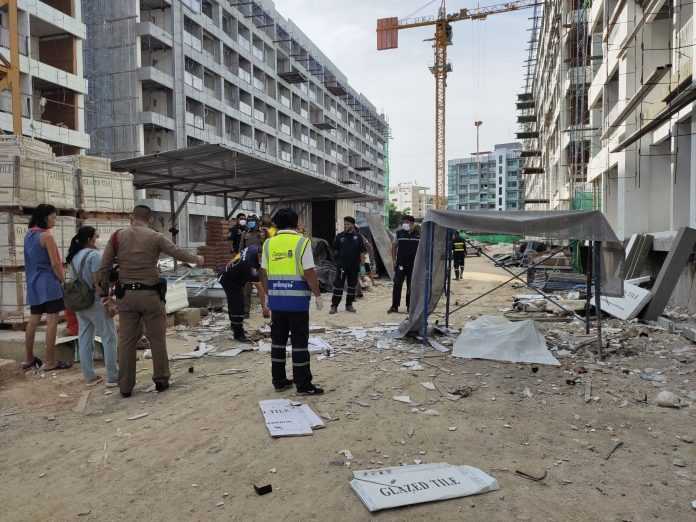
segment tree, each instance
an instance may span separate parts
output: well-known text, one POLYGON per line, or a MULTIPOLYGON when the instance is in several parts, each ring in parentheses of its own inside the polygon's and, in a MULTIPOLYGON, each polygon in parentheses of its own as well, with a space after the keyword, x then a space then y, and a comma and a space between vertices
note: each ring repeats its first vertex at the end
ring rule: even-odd
POLYGON ((393 230, 399 227, 403 219, 403 217, 410 214, 410 209, 405 209, 402 211, 398 211, 394 203, 390 203, 388 209, 388 219, 389 229, 393 230))

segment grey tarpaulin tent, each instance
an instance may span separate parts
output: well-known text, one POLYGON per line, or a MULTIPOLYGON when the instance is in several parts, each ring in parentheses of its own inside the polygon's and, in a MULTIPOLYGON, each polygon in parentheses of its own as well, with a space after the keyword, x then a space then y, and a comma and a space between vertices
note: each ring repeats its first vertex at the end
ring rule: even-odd
POLYGON ((603 295, 623 297, 623 282, 624 248, 601 211, 470 211, 430 210, 423 222, 421 240, 417 253, 412 278, 409 316, 399 327, 401 337, 413 332, 427 333, 427 316, 434 311, 445 289, 448 229, 485 233, 502 233, 562 240, 572 239, 593 241, 601 244, 601 254, 598 258, 601 277, 599 287, 603 295))

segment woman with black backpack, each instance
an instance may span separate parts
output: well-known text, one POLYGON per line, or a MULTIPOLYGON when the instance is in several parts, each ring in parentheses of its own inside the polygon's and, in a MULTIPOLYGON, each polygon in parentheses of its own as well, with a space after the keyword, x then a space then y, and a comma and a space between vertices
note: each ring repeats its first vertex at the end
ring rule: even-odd
POLYGON ((117 364, 117 339, 115 323, 95 289, 95 276, 101 264, 101 255, 97 248, 96 243, 99 236, 94 228, 89 226, 82 226, 72 240, 66 261, 69 265, 73 281, 66 284, 65 293, 66 303, 72 300, 72 307, 77 314, 79 325, 79 351, 81 368, 88 386, 93 386, 102 382, 103 378, 95 373, 93 363, 94 338, 95 334, 100 336, 103 349, 107 378, 106 387, 117 387, 119 378, 117 364))

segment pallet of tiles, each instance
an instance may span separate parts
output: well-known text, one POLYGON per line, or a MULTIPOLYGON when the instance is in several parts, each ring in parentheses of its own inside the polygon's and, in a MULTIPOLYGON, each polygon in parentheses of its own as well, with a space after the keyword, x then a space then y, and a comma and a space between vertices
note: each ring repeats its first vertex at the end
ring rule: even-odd
POLYGON ((26 280, 24 272, 15 272, 2 271, 0 274, 0 322, 7 323, 25 323, 29 316, 29 308, 26 302, 26 280))
MULTIPOLYGON (((24 240, 28 230, 29 216, 14 214, 10 212, 0 212, 0 267, 24 267, 24 240)), ((51 232, 55 239, 63 260, 66 258, 71 241, 76 232, 76 218, 69 216, 58 216, 55 228, 51 232)))
POLYGON ((102 251, 106 246, 113 233, 121 229, 127 228, 130 224, 130 220, 125 218, 111 218, 91 217, 84 221, 83 226, 91 226, 95 228, 99 237, 97 241, 97 248, 102 251))
POLYGON ((0 207, 35 207, 43 203, 52 205, 59 209, 76 209, 74 169, 71 165, 52 160, 29 159, 24 157, 17 156, 12 159, 0 159, 0 207))
POLYGON ((75 174, 77 181, 77 205, 80 209, 90 212, 119 213, 132 213, 134 205, 134 197, 133 176, 129 173, 110 171, 110 159, 90 156, 67 156, 58 158, 59 161, 72 166, 75 170, 75 174))
POLYGON ((0 135, 0 159, 7 160, 17 157, 21 157, 35 159, 53 159, 55 157, 51 148, 47 143, 27 137, 20 137, 13 135, 0 135))

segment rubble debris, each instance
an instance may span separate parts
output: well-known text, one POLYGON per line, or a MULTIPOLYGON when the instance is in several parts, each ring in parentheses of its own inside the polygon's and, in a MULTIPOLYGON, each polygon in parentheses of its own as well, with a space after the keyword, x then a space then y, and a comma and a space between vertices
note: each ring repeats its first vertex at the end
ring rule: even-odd
POLYGON ((471 386, 466 386, 466 385, 458 388, 451 392, 452 395, 455 395, 464 398, 471 396, 474 390, 471 386))
POLYGON ((639 286, 625 281, 624 284, 624 297, 613 297, 601 296, 601 310, 619 319, 627 321, 631 320, 637 317, 651 299, 652 295, 650 291, 639 286))
POLYGON ((612 448, 607 454, 605 457, 605 460, 609 460, 612 456, 618 449, 624 445, 623 441, 617 441, 612 448))
POLYGON ((534 474, 519 470, 515 470, 515 474, 525 479, 537 482, 543 481, 546 478, 548 473, 545 469, 542 474, 538 473, 534 474))
POLYGON ((420 384, 426 389, 432 391, 436 391, 435 385, 431 382, 421 382, 420 384))
POLYGON ((272 400, 259 401, 259 405, 263 414, 267 428, 271 437, 300 436, 313 435, 313 430, 326 427, 321 419, 308 405, 297 402, 293 404, 288 399, 276 399, 272 400))
POLYGON ((456 466, 444 463, 420 464, 367 470, 354 471, 351 487, 369 511, 372 512, 399 507, 475 495, 498 490, 498 484, 495 478, 474 467, 468 466, 456 466))
POLYGON ((127 418, 127 420, 131 421, 140 419, 148 416, 149 414, 148 412, 144 412, 127 418))
POLYGON ((693 251, 696 244, 696 230, 688 227, 682 227, 678 232, 672 244, 673 245, 668 255, 663 264, 651 290, 652 298, 649 304, 642 315, 644 320, 656 320, 661 315, 665 308, 681 275, 683 269, 686 265, 689 257, 693 251))
POLYGON ((91 391, 92 390, 86 390, 81 396, 77 404, 72 410, 76 413, 84 413, 91 391))
POLYGON ((268 485, 259 486, 255 485, 253 486, 255 491, 257 495, 262 496, 268 494, 272 492, 272 485, 268 484, 268 485))
POLYGON ((411 361, 403 362, 401 366, 413 371, 420 371, 424 370, 424 367, 419 363, 421 362, 413 360, 411 361))
POLYGON ((683 406, 681 399, 673 393, 669 391, 663 390, 657 394, 655 401, 658 406, 663 407, 675 408, 679 408, 683 406))
POLYGON ((559 361, 549 352, 544 338, 537 329, 533 321, 512 322, 502 317, 490 316, 482 316, 474 321, 467 323, 457 340, 451 356, 472 359, 485 359, 518 363, 522 362, 544 364, 559 366, 559 361))
POLYGON ((404 395, 402 396, 395 396, 394 395, 393 400, 404 403, 408 404, 412 404, 412 402, 410 398, 410 396, 404 395))
POLYGON ((449 428, 448 426, 448 431, 453 432, 457 430, 457 427, 455 426, 450 426, 449 428))

